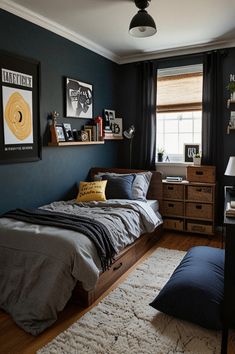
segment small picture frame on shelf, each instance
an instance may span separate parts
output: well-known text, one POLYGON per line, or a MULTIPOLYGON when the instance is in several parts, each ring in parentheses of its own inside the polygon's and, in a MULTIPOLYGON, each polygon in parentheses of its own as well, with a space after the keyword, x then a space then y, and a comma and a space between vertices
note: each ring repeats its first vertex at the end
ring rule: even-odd
POLYGON ((116 118, 112 121, 111 122, 111 129, 113 133, 113 136, 116 137, 122 137, 123 135, 123 119, 121 118, 116 118))
POLYGON ((108 130, 109 129, 111 130, 110 126, 112 126, 110 125, 114 122, 115 116, 115 112, 114 110, 104 109, 104 129, 108 130))
POLYGON ((187 162, 193 162, 193 159, 194 155, 199 153, 200 144, 184 144, 184 161, 187 162))
POLYGON ((55 127, 55 131, 57 139, 58 142, 62 142, 66 141, 64 130, 63 125, 61 124, 56 124, 55 127))
POLYGON ((73 135, 73 133, 72 128, 70 123, 63 123, 64 132, 66 141, 72 141, 74 140, 73 135))

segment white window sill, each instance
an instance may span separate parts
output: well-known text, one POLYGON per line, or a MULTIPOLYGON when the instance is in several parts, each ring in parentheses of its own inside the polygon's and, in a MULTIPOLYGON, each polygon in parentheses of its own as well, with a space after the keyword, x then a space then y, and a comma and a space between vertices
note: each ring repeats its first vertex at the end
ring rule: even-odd
POLYGON ((186 167, 194 164, 192 163, 194 162, 155 162, 155 165, 158 166, 172 166, 170 167, 177 166, 186 167))

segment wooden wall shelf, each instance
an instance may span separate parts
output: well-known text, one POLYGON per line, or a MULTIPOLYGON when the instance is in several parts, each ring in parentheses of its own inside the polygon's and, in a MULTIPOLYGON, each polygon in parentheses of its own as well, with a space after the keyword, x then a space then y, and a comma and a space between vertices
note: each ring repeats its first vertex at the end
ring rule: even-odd
POLYGON ((85 142, 79 141, 67 141, 65 142, 59 142, 55 143, 53 142, 49 142, 48 146, 61 147, 70 146, 87 145, 91 145, 104 144, 104 141, 83 141, 85 142))
POLYGON ((115 136, 111 137, 104 137, 104 140, 123 140, 123 137, 120 137, 115 136))

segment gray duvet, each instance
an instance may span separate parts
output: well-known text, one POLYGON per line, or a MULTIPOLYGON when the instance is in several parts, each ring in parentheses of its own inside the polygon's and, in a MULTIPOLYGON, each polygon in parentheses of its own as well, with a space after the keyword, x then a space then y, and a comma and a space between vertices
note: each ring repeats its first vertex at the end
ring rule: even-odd
MULTIPOLYGON (((77 280, 81 281, 85 290, 90 290, 95 287, 102 267, 94 244, 84 235, 74 231, 48 226, 32 224, 5 218, 0 218, 0 307, 10 314, 18 325, 30 334, 37 335, 52 324, 57 318, 57 313, 64 308, 70 297, 77 280)), ((162 222, 160 215, 156 214, 147 203, 138 201, 116 200, 111 200, 104 202, 77 203, 73 200, 68 202, 55 202, 41 208, 46 210, 89 216, 103 223, 111 231, 117 253, 127 245, 131 243, 144 232, 151 232, 162 222)))

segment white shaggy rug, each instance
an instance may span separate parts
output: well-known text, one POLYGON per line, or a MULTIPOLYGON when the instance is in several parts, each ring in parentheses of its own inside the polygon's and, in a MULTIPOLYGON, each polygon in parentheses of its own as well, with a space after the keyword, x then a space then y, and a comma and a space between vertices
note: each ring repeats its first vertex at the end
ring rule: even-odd
POLYGON ((154 253, 134 270, 123 283, 114 290, 95 307, 74 324, 37 352, 39 354, 56 354, 60 353, 67 354, 170 354, 215 354, 220 353, 221 332, 204 329, 198 326, 169 316, 159 312, 149 305, 166 282, 185 254, 185 252, 158 248, 154 253))

